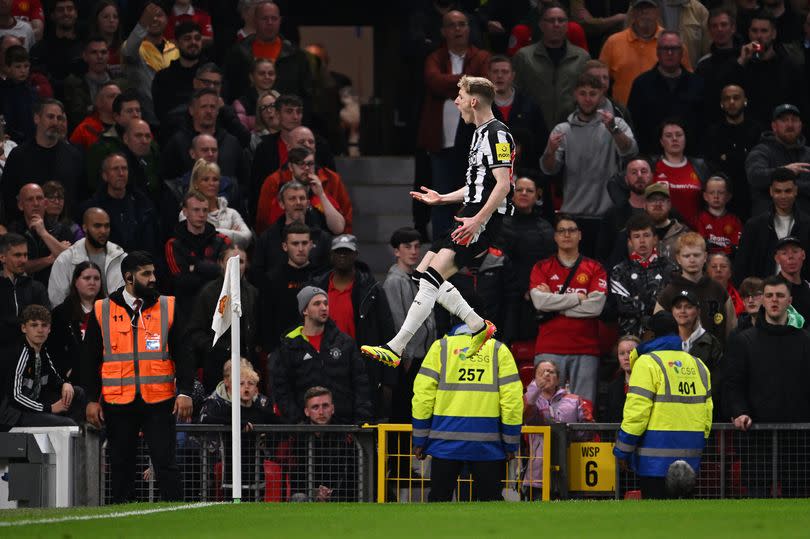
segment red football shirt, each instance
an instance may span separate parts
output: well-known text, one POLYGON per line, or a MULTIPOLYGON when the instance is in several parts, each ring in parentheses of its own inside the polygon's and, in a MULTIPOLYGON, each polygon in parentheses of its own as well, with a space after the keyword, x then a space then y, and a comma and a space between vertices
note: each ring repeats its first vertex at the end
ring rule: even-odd
MULTIPOLYGON (((540 325, 535 346, 535 354, 546 353, 566 355, 600 355, 600 348, 597 317, 589 318, 572 318, 561 314, 540 325)), ((607 294, 607 275, 600 263, 588 258, 583 258, 565 293, 569 294, 599 292, 607 294)), ((533 267, 530 277, 530 289, 545 283, 553 293, 559 293, 568 276, 570 269, 561 264, 556 255, 539 262, 533 267)))
POLYGON ((680 165, 674 165, 662 158, 656 165, 654 181, 667 183, 669 187, 672 206, 684 219, 689 227, 693 229, 697 228, 697 219, 701 210, 702 192, 702 185, 700 180, 691 164, 686 160, 680 165))
POLYGON ((732 254, 739 244, 742 231, 742 224, 740 220, 736 215, 729 213, 724 214, 723 216, 717 217, 707 211, 703 211, 698 215, 696 231, 706 240, 708 253, 715 253, 721 252, 727 254, 732 254))
POLYGON ((354 311, 352 299, 353 283, 343 291, 337 290, 334 286, 332 273, 329 278, 328 292, 329 308, 330 317, 335 323, 338 329, 354 338, 356 337, 356 333, 354 319, 354 311))

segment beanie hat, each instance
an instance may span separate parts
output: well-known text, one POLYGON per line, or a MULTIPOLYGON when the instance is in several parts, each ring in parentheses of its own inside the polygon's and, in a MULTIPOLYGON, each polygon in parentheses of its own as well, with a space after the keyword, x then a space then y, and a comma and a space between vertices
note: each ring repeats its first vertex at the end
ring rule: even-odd
POLYGON ((328 297, 328 295, 323 289, 313 286, 307 286, 302 288, 297 295, 298 307, 298 312, 301 313, 305 310, 308 305, 313 298, 318 295, 323 295, 328 297))

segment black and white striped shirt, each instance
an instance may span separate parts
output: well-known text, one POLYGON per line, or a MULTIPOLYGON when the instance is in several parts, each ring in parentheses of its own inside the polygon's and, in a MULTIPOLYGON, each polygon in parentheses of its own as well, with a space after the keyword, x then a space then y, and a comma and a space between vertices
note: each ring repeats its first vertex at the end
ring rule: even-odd
POLYGON ((495 118, 476 128, 470 148, 466 176, 464 204, 482 204, 486 203, 497 182, 492 172, 494 168, 508 167, 510 174, 510 192, 497 208, 497 212, 506 215, 513 215, 512 197, 513 193, 512 165, 514 160, 515 146, 514 141, 508 127, 495 118))

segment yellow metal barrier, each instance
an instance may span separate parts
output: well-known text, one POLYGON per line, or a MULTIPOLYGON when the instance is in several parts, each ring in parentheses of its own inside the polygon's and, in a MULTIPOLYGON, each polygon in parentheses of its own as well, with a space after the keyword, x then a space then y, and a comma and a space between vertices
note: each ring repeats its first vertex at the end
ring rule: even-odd
MULTIPOLYGON (((378 503, 386 503, 388 486, 393 486, 397 495, 396 501, 427 501, 425 489, 429 484, 427 469, 428 460, 415 460, 412 444, 412 426, 405 424, 379 424, 378 429, 378 472, 377 499, 378 503)), ((514 491, 517 500, 521 493, 530 500, 535 500, 535 493, 540 491, 542 501, 550 500, 550 467, 551 429, 547 426, 522 426, 522 435, 541 435, 544 439, 542 455, 525 454, 524 449, 528 444, 521 444, 520 449, 514 460, 505 464, 504 488, 514 491), (536 465, 542 465, 542 488, 535 487, 524 480, 524 475, 531 475, 536 465), (542 464, 536 462, 542 457, 542 464)), ((470 498, 472 494, 471 479, 460 479, 457 488, 458 497, 470 498)))

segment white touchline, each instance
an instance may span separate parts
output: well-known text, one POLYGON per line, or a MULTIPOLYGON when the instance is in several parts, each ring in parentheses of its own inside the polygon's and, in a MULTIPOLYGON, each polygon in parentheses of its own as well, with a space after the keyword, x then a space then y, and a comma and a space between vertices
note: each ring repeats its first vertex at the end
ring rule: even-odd
POLYGON ((215 505, 223 505, 225 502, 206 502, 204 503, 196 503, 170 507, 117 512, 93 515, 81 515, 39 519, 25 520, 5 522, 0 522, 0 527, 7 527, 33 525, 57 523, 75 521, 80 521, 102 519, 118 518, 130 516, 138 516, 164 512, 169 512, 190 509, 202 508, 215 505))

